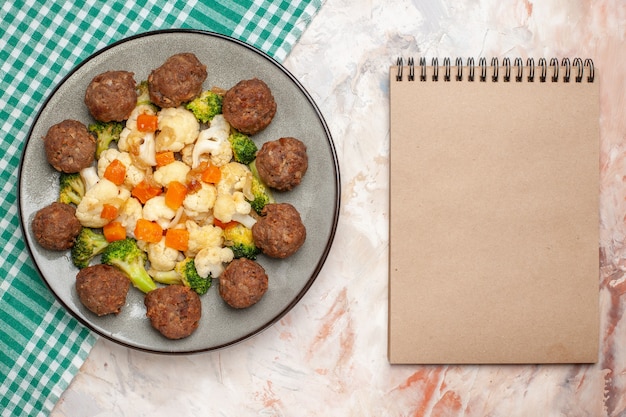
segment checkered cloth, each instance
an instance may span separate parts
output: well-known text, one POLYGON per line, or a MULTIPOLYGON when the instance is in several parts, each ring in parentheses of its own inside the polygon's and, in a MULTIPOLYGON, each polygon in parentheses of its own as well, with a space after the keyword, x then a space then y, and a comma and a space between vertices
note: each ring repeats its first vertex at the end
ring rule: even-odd
POLYGON ((17 205, 17 185, 16 176, 28 130, 42 103, 59 81, 76 65, 91 54, 111 43, 134 34, 164 28, 188 28, 210 30, 240 39, 282 61, 322 4, 322 0, 239 0, 235 2, 224 0, 205 2, 198 0, 143 0, 135 2, 120 0, 89 0, 85 3, 66 0, 34 0, 27 2, 2 2, 0 13, 0 120, 3 134, 0 140, 0 184, 2 191, 0 198, 0 281, 0 409, 1 417, 47 415, 79 369, 96 340, 95 336, 64 311, 44 285, 29 258, 20 227, 17 205))

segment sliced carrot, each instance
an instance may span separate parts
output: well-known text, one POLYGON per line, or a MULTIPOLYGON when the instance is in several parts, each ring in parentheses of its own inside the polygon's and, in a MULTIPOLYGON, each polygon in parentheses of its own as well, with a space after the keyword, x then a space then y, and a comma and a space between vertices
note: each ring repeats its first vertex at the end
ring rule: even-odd
POLYGON ((121 223, 116 221, 112 221, 103 227, 103 233, 105 238, 108 242, 112 242, 117 240, 121 240, 126 238, 126 231, 124 227, 121 223))
POLYGON ((181 251, 185 251, 188 249, 189 233, 186 229, 169 229, 166 231, 165 242, 165 246, 181 251))
POLYGON ((183 201, 187 193, 187 187, 179 181, 171 181, 168 185, 167 190, 165 194, 165 203, 170 209, 177 210, 183 203, 183 201))
POLYGON ((161 239, 163 235, 163 230, 160 225, 155 222, 154 222, 142 218, 138 219, 134 232, 136 240, 141 240, 150 243, 158 243, 161 239))
POLYGON ((100 217, 107 220, 114 220, 118 215, 118 208, 113 205, 104 203, 103 206, 102 211, 101 209, 100 217))
POLYGON ((230 227, 234 226, 238 223, 236 221, 232 221, 225 223, 215 218, 213 219, 214 226, 220 227, 223 230, 225 230, 230 227))
POLYGON ((147 113, 143 113, 137 116, 137 127, 138 131, 143 132, 156 132, 158 125, 158 118, 156 115, 152 115, 147 113))
POLYGON ((118 159, 114 159, 107 167, 104 172, 103 176, 118 186, 123 184, 125 179, 126 173, 126 166, 118 159))
POLYGON ((152 185, 145 180, 144 180, 134 187, 131 193, 133 197, 137 198, 143 205, 150 199, 161 194, 163 192, 162 188, 152 185))
POLYGON ((219 182, 221 177, 221 172, 220 168, 214 165, 208 165, 202 172, 201 177, 202 181, 207 182, 205 183, 215 184, 219 182))
POLYGON ((161 151, 163 152, 158 152, 156 153, 156 157, 157 167, 161 167, 166 165, 175 161, 174 151, 161 151))

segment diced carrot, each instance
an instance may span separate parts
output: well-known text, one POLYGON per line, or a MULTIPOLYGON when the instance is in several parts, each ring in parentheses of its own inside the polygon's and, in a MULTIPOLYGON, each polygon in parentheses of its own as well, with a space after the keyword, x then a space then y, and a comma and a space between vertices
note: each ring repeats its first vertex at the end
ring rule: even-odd
POLYGON ((170 209, 177 210, 183 203, 183 201, 187 193, 187 187, 182 183, 178 181, 171 181, 168 185, 167 190, 165 194, 165 203, 170 209))
POLYGON ((189 233, 186 229, 169 229, 166 231, 165 242, 165 246, 181 251, 185 251, 188 249, 189 233))
POLYGON ((136 226, 134 232, 136 239, 144 241, 150 243, 159 243, 163 235, 163 230, 160 225, 155 222, 141 218, 137 220, 136 226))
POLYGON ((100 214, 100 217, 107 220, 114 220, 118 215, 118 209, 116 206, 109 204, 103 204, 103 207, 100 214))
POLYGON ((152 185, 148 181, 144 180, 134 187, 131 193, 133 197, 137 198, 143 205, 150 199, 161 194, 163 192, 162 188, 152 185))
POLYGON ((232 221, 225 223, 215 218, 213 219, 214 226, 220 227, 223 231, 224 230, 237 224, 237 222, 236 221, 232 221))
POLYGON ((221 177, 221 172, 220 168, 214 165, 208 165, 207 168, 202 171, 201 177, 202 181, 207 182, 205 183, 215 184, 219 182, 221 177))
POLYGON ((156 115, 152 115, 147 113, 143 113, 137 116, 137 127, 138 131, 143 132, 156 132, 158 125, 158 118, 156 115))
POLYGON ((156 157, 157 167, 161 167, 166 165, 175 161, 174 151, 161 151, 163 152, 158 152, 156 153, 156 157))
POLYGON ((124 227, 121 223, 116 221, 112 221, 103 227, 103 233, 105 238, 108 242, 112 242, 117 240, 121 240, 126 238, 126 231, 124 227))
POLYGON ((106 168, 103 176, 118 186, 123 184, 125 179, 126 173, 126 166, 118 159, 114 159, 106 168))

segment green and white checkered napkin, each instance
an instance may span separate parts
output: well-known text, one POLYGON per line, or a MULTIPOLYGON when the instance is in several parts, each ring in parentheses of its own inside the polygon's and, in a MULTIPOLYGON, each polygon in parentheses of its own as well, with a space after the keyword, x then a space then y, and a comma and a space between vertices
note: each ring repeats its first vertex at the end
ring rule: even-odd
POLYGON ((94 52, 118 40, 138 33, 165 28, 188 28, 208 30, 232 36, 255 46, 282 62, 321 5, 323 0, 239 0, 235 2, 224 0, 184 0, 180 1, 140 0, 135 2, 94 0, 77 2, 66 0, 3 1, 0 11, 0 119, 3 134, 0 138, 0 184, 2 191, 0 198, 0 295, 0 411, 2 416, 24 416, 47 415, 80 367, 96 340, 95 336, 64 311, 40 279, 29 257, 21 232, 17 206, 17 171, 28 130, 40 106, 58 82, 75 66, 94 52))

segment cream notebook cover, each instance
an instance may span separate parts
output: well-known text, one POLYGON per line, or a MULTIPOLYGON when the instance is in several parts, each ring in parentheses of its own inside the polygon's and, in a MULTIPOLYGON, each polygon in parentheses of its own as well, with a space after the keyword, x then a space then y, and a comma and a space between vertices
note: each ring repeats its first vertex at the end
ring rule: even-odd
POLYGON ((435 364, 536 363, 591 363, 597 361, 599 332, 598 292, 599 284, 599 107, 598 84, 591 60, 520 62, 470 61, 451 66, 449 61, 393 66, 390 70, 390 222, 388 355, 390 363, 435 364))

